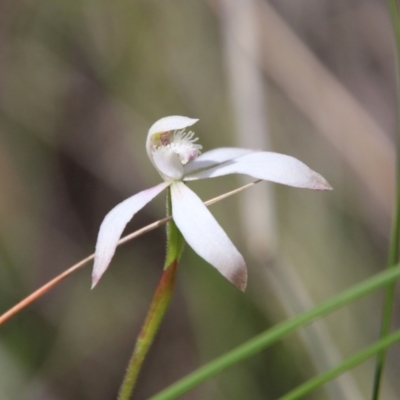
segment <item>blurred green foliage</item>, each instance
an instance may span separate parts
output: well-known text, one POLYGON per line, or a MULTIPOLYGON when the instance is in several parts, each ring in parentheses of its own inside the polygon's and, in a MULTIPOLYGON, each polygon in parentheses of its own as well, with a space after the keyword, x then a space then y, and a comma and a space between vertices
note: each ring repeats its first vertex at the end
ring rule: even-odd
MULTIPOLYGON (((217 10, 223 2, 132 0, 18 1, 0 0, 0 304, 3 311, 47 281, 93 251, 98 228, 105 214, 119 201, 158 182, 158 175, 149 162, 144 147, 147 130, 156 119, 173 113, 201 119, 195 128, 204 149, 238 145, 223 33, 226 14, 217 10)), ((262 89, 267 98, 266 116, 272 150, 296 156, 326 177, 335 190, 331 193, 318 193, 274 186, 276 249, 265 243, 272 254, 265 260, 248 247, 248 238, 239 217, 243 199, 241 195, 212 206, 212 212, 244 255, 249 267, 249 289, 241 294, 187 247, 178 272, 177 292, 141 375, 135 398, 143 400, 198 366, 271 326, 297 310, 289 301, 293 295, 296 306, 296 284, 305 290, 311 302, 317 303, 385 267, 390 211, 370 193, 375 181, 364 183, 342 151, 338 150, 291 100, 291 93, 260 65, 263 76, 262 89), (282 280, 280 268, 295 271, 293 282, 282 280)), ((90 265, 78 272, 0 328, 0 398, 7 400, 114 399, 131 351, 163 267, 165 236, 161 228, 121 247, 99 286, 90 292, 90 265)), ((325 0, 287 1, 271 2, 297 37, 379 125, 390 142, 395 119, 395 82, 389 20, 382 2, 375 0, 329 2, 325 0)), ((188 394, 185 399, 263 400, 274 399, 316 373, 317 368, 301 336, 292 336, 280 344, 235 367, 188 394)), ((377 338, 382 294, 376 294, 325 319, 334 346, 344 358, 377 338)), ((204 200, 239 186, 234 176, 191 185, 204 200)), ((164 216, 164 198, 159 197, 136 216, 126 231, 133 230, 164 216)), ((392 348, 383 399, 399 398, 400 388, 396 373, 399 367, 398 349, 392 348)), ((372 362, 354 370, 355 383, 361 393, 369 393, 372 374, 372 362)), ((321 390, 309 399, 329 399, 332 392, 321 390)), ((373 157, 358 142, 360 158, 373 157)), ((272 38, 277 33, 262 25, 260 29, 272 38)), ((315 106, 313 111, 318 116, 326 111, 315 106)), ((381 193, 390 205, 390 193, 381 193)), ((251 129, 240 133, 251 137, 251 129)))

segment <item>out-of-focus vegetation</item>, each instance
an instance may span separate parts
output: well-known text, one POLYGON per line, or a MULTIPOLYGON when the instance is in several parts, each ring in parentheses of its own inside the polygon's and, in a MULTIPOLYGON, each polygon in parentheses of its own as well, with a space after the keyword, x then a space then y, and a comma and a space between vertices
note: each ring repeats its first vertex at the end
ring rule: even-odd
MULTIPOLYGON (((160 117, 175 114, 201 118, 195 129, 205 150, 226 145, 256 147, 293 155, 326 177, 335 191, 319 193, 265 183, 212 206, 212 212, 247 259, 250 283, 246 294, 240 293, 187 247, 178 272, 179 279, 173 301, 142 372, 134 399, 145 399, 188 372, 280 321, 385 268, 394 181, 395 74, 392 33, 385 3, 377 0, 232 1, 228 0, 142 1, 130 0, 22 1, 0 0, 0 304, 3 311, 81 258, 93 252, 97 231, 104 215, 121 200, 160 181, 147 158, 144 145, 148 127, 160 117)), ((109 270, 94 291, 90 291, 90 266, 85 267, 0 328, 0 399, 97 400, 114 398, 162 268, 165 242, 164 229, 158 229, 120 248, 109 270)), ((190 399, 273 400, 306 379, 378 339, 382 293, 377 293, 335 314, 228 371, 182 398, 190 399)), ((373 366, 372 360, 308 398, 313 399, 364 399, 371 389, 373 366)), ((382 399, 399 399, 399 348, 390 349, 382 399)), ((239 186, 240 182, 233 176, 191 184, 204 200, 239 186)), ((129 232, 165 215, 162 196, 142 210, 128 226, 129 232)), ((398 303, 393 318, 398 326, 398 303)))

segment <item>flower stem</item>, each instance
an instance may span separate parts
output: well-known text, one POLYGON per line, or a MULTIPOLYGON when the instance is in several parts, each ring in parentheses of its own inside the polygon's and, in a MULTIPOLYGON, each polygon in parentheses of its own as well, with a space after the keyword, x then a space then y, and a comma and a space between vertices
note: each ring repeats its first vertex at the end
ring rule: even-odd
MULTIPOLYGON (((176 271, 179 259, 183 249, 184 243, 184 239, 172 219, 167 225, 167 250, 166 259, 163 272, 150 306, 147 316, 136 343, 133 353, 129 362, 125 376, 119 391, 118 400, 129 400, 132 394, 143 362, 152 343, 170 302, 173 293, 176 271)), ((172 209, 170 190, 168 190, 167 201, 167 215, 171 215, 172 209)))
POLYGON ((164 270, 154 296, 146 319, 138 338, 132 355, 119 393, 118 400, 129 400, 133 391, 140 370, 145 357, 151 345, 172 297, 176 270, 178 263, 176 259, 170 267, 164 270))
MULTIPOLYGON (((390 14, 395 38, 396 50, 397 108, 397 134, 396 145, 397 149, 396 162, 396 189, 395 210, 392 225, 389 253, 388 268, 393 268, 399 260, 400 218, 400 18, 397 0, 387 0, 387 2, 390 14)), ((382 315, 380 339, 382 339, 389 335, 393 308, 395 289, 395 281, 388 285, 386 289, 382 315)), ((383 348, 377 355, 372 393, 372 400, 378 400, 384 367, 386 359, 387 348, 383 348)))

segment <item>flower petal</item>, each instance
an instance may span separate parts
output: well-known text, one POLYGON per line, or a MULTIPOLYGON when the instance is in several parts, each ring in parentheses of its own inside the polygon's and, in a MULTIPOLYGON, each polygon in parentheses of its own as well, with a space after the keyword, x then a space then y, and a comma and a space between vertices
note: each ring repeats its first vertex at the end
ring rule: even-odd
POLYGON ((150 136, 156 133, 169 132, 167 131, 178 130, 183 129, 196 123, 199 120, 183 116, 169 116, 162 118, 155 122, 149 129, 148 136, 150 136))
POLYGON ((152 161, 164 180, 168 181, 181 179, 183 175, 183 167, 181 163, 177 154, 169 148, 162 148, 152 153, 152 161))
POLYGON ((202 154, 198 157, 192 161, 187 164, 184 168, 184 175, 191 173, 196 170, 208 168, 216 165, 250 153, 257 152, 254 150, 239 148, 231 148, 227 147, 225 148, 219 148, 208 151, 202 154))
POLYGON ((171 184, 172 204, 172 213, 174 221, 188 243, 194 250, 199 255, 213 266, 226 278, 236 286, 239 290, 244 290, 247 282, 247 270, 245 262, 242 256, 198 196, 182 182, 175 182, 171 184))
POLYGON ((242 156, 230 161, 228 161, 213 168, 186 176, 185 181, 216 177, 233 173, 246 174, 258 179, 267 180, 296 187, 313 189, 318 190, 328 190, 332 189, 328 182, 319 174, 314 171, 300 161, 293 157, 277 153, 269 152, 254 152, 242 156))
POLYGON ((94 265, 92 275, 92 289, 96 285, 108 266, 114 254, 121 235, 127 223, 131 220, 135 213, 142 208, 170 184, 165 182, 151 188, 143 191, 125 200, 112 209, 106 216, 101 224, 96 245, 94 265))

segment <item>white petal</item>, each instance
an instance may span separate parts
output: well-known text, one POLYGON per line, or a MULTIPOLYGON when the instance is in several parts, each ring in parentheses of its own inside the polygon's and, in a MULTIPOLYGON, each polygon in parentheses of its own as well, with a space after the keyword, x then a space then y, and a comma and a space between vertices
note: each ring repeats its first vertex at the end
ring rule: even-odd
POLYGON ((150 136, 156 133, 159 133, 183 129, 196 123, 199 120, 183 116, 169 116, 162 118, 155 122, 150 128, 148 135, 150 136))
POLYGON ((168 148, 161 148, 153 152, 151 161, 152 161, 164 180, 168 181, 181 179, 183 175, 183 167, 179 159, 179 157, 175 152, 168 148))
POLYGON ((164 182, 152 188, 143 191, 125 200, 112 209, 106 216, 101 224, 96 245, 94 265, 92 275, 92 288, 95 286, 107 268, 115 252, 116 247, 122 233, 127 223, 131 220, 135 213, 142 208, 157 195, 170 185, 164 182))
POLYGON ((202 154, 194 160, 188 163, 184 168, 184 175, 191 173, 196 170, 201 169, 208 168, 235 158, 251 153, 255 152, 255 150, 246 149, 240 148, 225 148, 219 148, 208 151, 202 154))
POLYGON ((171 185, 172 203, 172 214, 175 222, 187 242, 195 251, 199 255, 218 270, 221 274, 241 290, 245 289, 247 281, 247 271, 245 262, 242 256, 198 196, 192 191, 182 182, 175 182, 171 185))
POLYGON ((257 152, 245 155, 224 163, 213 168, 186 176, 185 180, 192 180, 216 177, 224 175, 236 173, 248 175, 258 179, 267 180, 296 187, 313 189, 318 190, 328 190, 332 189, 328 182, 319 174, 312 170, 302 162, 290 156, 271 152, 257 152))

